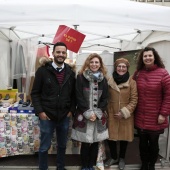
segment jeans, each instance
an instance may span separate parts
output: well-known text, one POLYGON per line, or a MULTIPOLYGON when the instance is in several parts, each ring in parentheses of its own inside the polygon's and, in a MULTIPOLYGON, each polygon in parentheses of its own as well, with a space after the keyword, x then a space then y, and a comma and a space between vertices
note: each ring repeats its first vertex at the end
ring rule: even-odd
POLYGON ((69 117, 67 117, 58 123, 54 121, 50 120, 40 120, 40 139, 39 158, 39 169, 42 170, 47 170, 48 168, 48 150, 50 149, 51 145, 51 141, 53 134, 54 130, 56 130, 57 142, 57 157, 56 162, 58 170, 64 170, 65 155, 67 140, 69 125, 69 117))

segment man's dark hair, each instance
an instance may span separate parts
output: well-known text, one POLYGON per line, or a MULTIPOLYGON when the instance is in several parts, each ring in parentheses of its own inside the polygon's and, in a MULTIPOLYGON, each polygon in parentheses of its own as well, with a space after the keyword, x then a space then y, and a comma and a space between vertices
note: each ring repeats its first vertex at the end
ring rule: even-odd
POLYGON ((67 51, 67 47, 65 43, 61 42, 56 42, 58 43, 54 44, 53 49, 53 53, 54 51, 56 46, 65 46, 67 51))

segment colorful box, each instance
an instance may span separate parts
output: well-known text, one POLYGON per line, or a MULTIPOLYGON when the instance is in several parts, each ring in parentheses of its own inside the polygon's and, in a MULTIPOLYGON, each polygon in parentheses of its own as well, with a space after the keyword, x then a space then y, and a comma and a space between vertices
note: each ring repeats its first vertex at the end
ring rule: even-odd
POLYGON ((26 107, 23 107, 22 104, 19 104, 17 113, 18 113, 22 114, 20 113, 26 114, 31 113, 29 114, 34 114, 35 113, 34 108, 35 107, 30 107, 30 105, 26 107))
POLYGON ((0 90, 0 94, 2 95, 2 101, 6 95, 9 94, 11 100, 12 97, 15 102, 16 100, 16 94, 18 91, 18 89, 14 89, 8 90, 6 89, 2 90, 4 89, 0 90))
POLYGON ((12 106, 8 108, 8 113, 17 113, 18 111, 18 107, 14 107, 12 106))

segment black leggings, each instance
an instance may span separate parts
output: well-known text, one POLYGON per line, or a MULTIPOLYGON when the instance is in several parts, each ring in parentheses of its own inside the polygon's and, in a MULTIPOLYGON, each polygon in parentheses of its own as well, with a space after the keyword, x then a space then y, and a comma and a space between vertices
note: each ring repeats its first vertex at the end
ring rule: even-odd
POLYGON ((142 133, 139 129, 138 132, 140 141, 139 139, 139 145, 140 155, 142 162, 147 162, 151 164, 155 164, 157 160, 159 151, 159 142, 158 144, 159 136, 161 134, 153 133, 146 133, 148 132, 142 133))
MULTIPOLYGON (((118 158, 117 149, 117 141, 107 140, 108 142, 109 147, 111 156, 111 158, 116 160, 118 158)), ((126 152, 128 143, 128 141, 120 141, 120 147, 119 154, 119 158, 123 158, 124 160, 126 152)))
POLYGON ((81 157, 82 167, 91 167, 96 164, 96 162, 98 151, 98 142, 92 143, 93 144, 87 143, 82 142, 81 146, 81 150, 80 151, 81 157))

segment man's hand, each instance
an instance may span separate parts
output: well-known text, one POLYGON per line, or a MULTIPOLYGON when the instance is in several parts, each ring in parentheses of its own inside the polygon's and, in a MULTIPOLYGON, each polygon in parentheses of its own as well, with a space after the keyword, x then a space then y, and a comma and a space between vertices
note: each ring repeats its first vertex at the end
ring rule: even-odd
POLYGON ((39 112, 39 118, 42 120, 50 120, 50 119, 46 114, 45 112, 41 112, 40 114, 39 112))
POLYGON ((68 112, 67 117, 71 117, 72 116, 72 112, 68 112))

